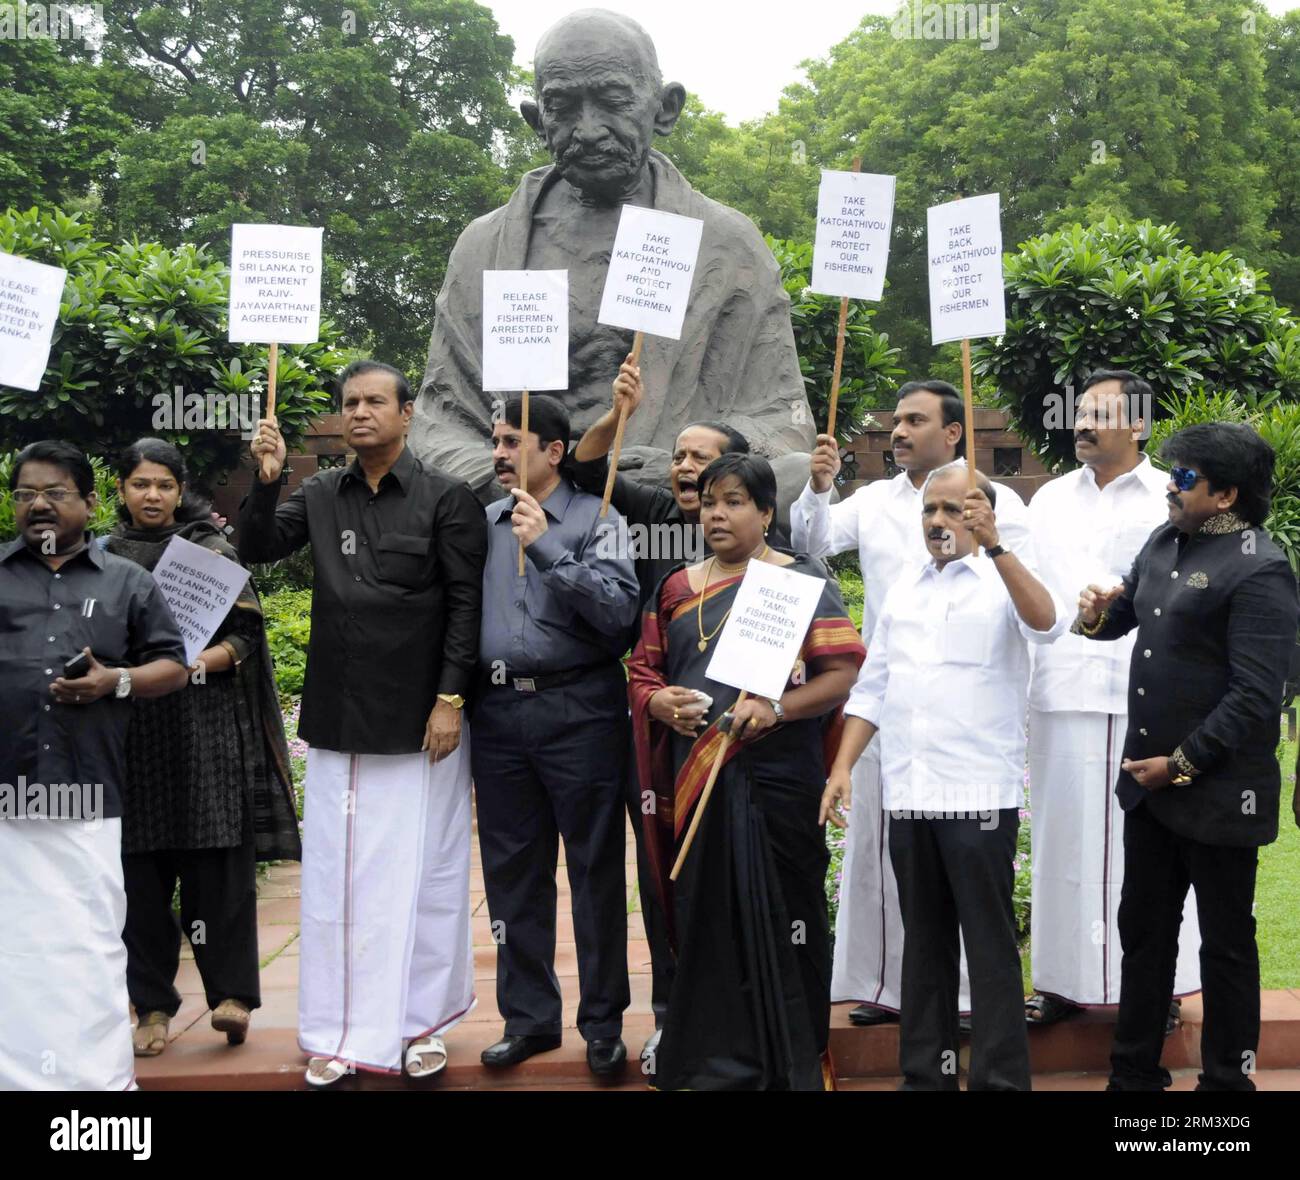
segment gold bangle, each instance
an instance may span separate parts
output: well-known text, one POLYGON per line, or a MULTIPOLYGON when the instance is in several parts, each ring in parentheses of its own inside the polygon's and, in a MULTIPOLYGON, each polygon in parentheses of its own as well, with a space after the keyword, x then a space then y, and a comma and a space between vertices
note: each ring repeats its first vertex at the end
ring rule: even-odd
POLYGON ((1074 628, 1077 632, 1087 637, 1095 636, 1103 627, 1108 619, 1108 607, 1102 611, 1094 624, 1090 625, 1082 623, 1081 619, 1077 619, 1074 628))

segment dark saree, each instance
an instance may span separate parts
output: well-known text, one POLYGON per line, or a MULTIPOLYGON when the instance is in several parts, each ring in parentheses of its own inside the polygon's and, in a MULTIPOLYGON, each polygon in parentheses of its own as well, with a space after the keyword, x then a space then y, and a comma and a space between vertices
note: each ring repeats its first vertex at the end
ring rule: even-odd
MULTIPOLYGON (((731 746, 678 882, 667 879, 723 736, 717 723, 739 692, 704 678, 717 638, 700 652, 696 596, 681 568, 665 578, 644 613, 641 639, 628 664, 639 782, 654 793, 654 816, 647 816, 645 839, 669 923, 677 970, 655 1065, 654 1085, 661 1089, 754 1090, 821 1090, 829 1027, 830 937, 824 881, 829 855, 816 815, 840 729, 840 713, 785 723, 731 746), (713 698, 706 729, 692 741, 650 717, 648 703, 654 692, 670 684, 699 689, 713 698)), ((846 654, 861 662, 866 653, 833 581, 828 580, 788 688, 803 680, 803 668, 818 658, 846 654)), ((733 602, 741 577, 711 584, 703 605, 703 633, 713 635, 733 602)), ((824 566, 800 555, 789 569, 826 579, 824 566)))

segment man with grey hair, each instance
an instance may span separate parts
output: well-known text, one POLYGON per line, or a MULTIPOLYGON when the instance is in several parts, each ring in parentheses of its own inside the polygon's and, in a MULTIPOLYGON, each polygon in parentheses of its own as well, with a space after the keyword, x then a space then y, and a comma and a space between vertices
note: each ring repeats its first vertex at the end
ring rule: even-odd
POLYGON ((630 204, 701 219, 704 225, 694 284, 680 340, 647 336, 640 361, 646 390, 640 412, 628 422, 621 469, 639 482, 664 483, 677 434, 687 421, 723 420, 746 436, 756 452, 772 458, 791 495, 797 491, 812 440, 812 421, 798 364, 786 296, 775 259, 747 217, 696 192, 665 156, 652 150, 653 138, 670 134, 686 100, 683 85, 663 82, 652 40, 635 20, 610 12, 588 8, 563 18, 542 36, 535 55, 536 96, 520 104, 523 116, 549 150, 554 163, 528 173, 507 204, 470 224, 452 252, 438 304, 410 442, 419 456, 491 499, 494 473, 487 439, 492 429, 492 405, 481 383, 482 273, 485 269, 565 269, 570 281, 570 384, 559 396, 569 413, 576 436, 594 423, 609 407, 609 387, 630 347, 633 333, 596 322, 622 206, 630 204))

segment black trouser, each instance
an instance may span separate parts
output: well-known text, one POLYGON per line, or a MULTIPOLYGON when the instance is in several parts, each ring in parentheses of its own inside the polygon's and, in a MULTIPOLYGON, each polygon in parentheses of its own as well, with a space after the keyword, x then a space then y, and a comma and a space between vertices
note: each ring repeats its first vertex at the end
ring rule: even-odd
POLYGON ((1201 1041, 1202 1070, 1197 1089, 1254 1091, 1253 1074, 1260 1029, 1260 974, 1253 909, 1258 848, 1208 845, 1173 833, 1140 804, 1124 814, 1124 874, 1118 920, 1122 951, 1120 1004, 1111 1056, 1111 1088, 1126 1090, 1161 1090, 1172 1082, 1169 1073, 1159 1065, 1173 988, 1183 907, 1189 885, 1195 888, 1201 938, 1200 960, 1204 1018, 1201 1041))
POLYGON ((563 836, 571 894, 580 991, 577 1025, 587 1041, 621 1035, 623 1011, 628 1004, 624 786, 629 732, 625 677, 619 664, 593 670, 575 682, 532 693, 517 692, 510 685, 483 689, 471 721, 471 748, 480 848, 489 913, 497 935, 497 1001, 508 1035, 559 1034, 562 1028, 562 998, 554 968, 557 894, 555 882, 559 836, 563 836))
POLYGON ((651 1002, 656 1028, 662 1028, 668 1005, 674 971, 674 959, 669 945, 666 919, 644 840, 644 825, 653 819, 645 814, 646 796, 638 784, 634 756, 629 759, 627 805, 636 844, 638 879, 638 896, 651 962, 652 987, 651 1002))
POLYGON ((1014 915, 1013 895, 1018 809, 1009 808, 991 812, 988 820, 964 818, 890 818, 889 843, 904 928, 900 1025, 900 1064, 904 1090, 958 1090, 960 932, 965 939, 971 991, 971 1049, 969 1090, 1029 1090, 1031 1085, 1022 978, 1014 915))
POLYGON ((182 929, 191 944, 210 1009, 226 999, 238 999, 251 1009, 260 1006, 257 933, 255 849, 251 839, 236 847, 198 850, 178 850, 123 854, 123 863, 127 910, 123 939, 127 950, 128 996, 139 1014, 158 1010, 174 1017, 182 1001, 174 983, 179 965, 182 929), (179 927, 171 905, 178 878, 180 883, 181 914, 179 927))

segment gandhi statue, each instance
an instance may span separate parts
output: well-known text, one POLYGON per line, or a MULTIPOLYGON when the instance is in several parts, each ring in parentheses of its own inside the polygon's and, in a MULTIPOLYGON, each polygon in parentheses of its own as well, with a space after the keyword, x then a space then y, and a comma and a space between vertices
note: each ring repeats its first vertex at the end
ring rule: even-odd
POLYGON ((575 437, 610 407, 612 383, 634 334, 596 321, 622 204, 629 203, 699 218, 705 226, 681 340, 646 335, 640 362, 645 392, 642 406, 628 422, 620 469, 635 480, 663 482, 676 435, 689 421, 722 420, 745 434, 754 451, 776 460, 784 507, 807 478, 807 457, 814 435, 778 265, 749 218, 696 192, 667 158, 651 148, 653 136, 670 134, 686 101, 683 85, 663 82, 653 41, 637 22, 609 11, 589 9, 567 15, 543 34, 535 53, 535 99, 521 103, 521 114, 546 144, 554 163, 527 173, 507 204, 469 224, 452 251, 440 295, 409 443, 420 457, 469 484, 485 500, 497 495, 489 446, 493 397, 481 389, 482 273, 485 269, 567 269, 570 295, 570 385, 559 395, 569 409, 575 437))

